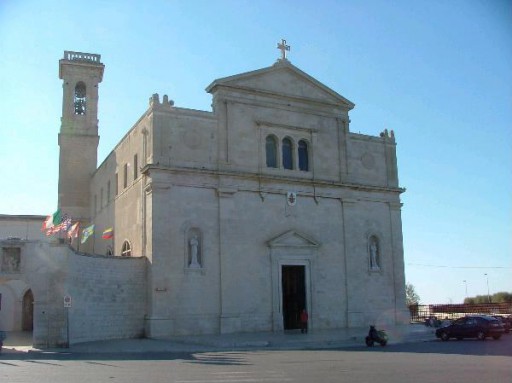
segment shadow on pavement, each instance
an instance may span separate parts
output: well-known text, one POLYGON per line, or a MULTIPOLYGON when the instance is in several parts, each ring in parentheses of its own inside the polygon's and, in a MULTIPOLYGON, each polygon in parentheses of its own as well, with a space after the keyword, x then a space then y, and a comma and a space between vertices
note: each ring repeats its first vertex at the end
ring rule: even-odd
POLYGON ((456 355, 491 356, 501 356, 512 357, 512 336, 504 336, 499 340, 494 340, 490 339, 483 341, 474 339, 452 340, 445 342, 435 339, 416 343, 392 344, 385 347, 373 347, 369 348, 364 346, 351 348, 352 351, 367 352, 405 353, 437 354, 456 355))
POLYGON ((221 351, 217 352, 205 352, 193 353, 171 352, 128 353, 65 353, 61 352, 57 353, 35 352, 12 352, 0 354, 0 365, 18 366, 12 362, 21 361, 58 366, 62 366, 57 361, 85 361, 91 364, 105 365, 114 366, 107 363, 101 363, 111 361, 150 360, 157 361, 161 360, 170 361, 180 361, 188 363, 212 365, 251 365, 245 357, 246 352, 229 352, 221 351))
POLYGON ((35 350, 31 348, 31 333, 13 334, 4 344, 4 349, 0 356, 0 364, 8 365, 10 362, 18 360, 39 362, 43 361, 74 360, 90 361, 90 363, 100 363, 104 361, 129 360, 178 360, 194 363, 214 365, 248 365, 246 357, 247 353, 262 352, 269 353, 286 351, 291 352, 301 352, 330 351, 335 352, 400 353, 491 356, 512 357, 512 334, 506 334, 498 341, 490 339, 483 341, 468 339, 460 341, 452 340, 445 342, 436 339, 433 333, 426 332, 420 327, 414 327, 405 338, 403 334, 390 332, 390 343, 385 347, 376 346, 369 348, 364 345, 364 333, 351 334, 351 338, 347 340, 347 333, 342 336, 336 332, 301 335, 286 335, 264 334, 257 336, 232 338, 228 337, 209 337, 197 338, 202 341, 215 340, 219 342, 204 343, 197 348, 195 344, 180 343, 175 340, 159 340, 143 339, 117 340, 105 342, 94 342, 77 345, 69 349, 61 349, 35 350), (234 340, 245 341, 234 346, 230 343, 234 340))

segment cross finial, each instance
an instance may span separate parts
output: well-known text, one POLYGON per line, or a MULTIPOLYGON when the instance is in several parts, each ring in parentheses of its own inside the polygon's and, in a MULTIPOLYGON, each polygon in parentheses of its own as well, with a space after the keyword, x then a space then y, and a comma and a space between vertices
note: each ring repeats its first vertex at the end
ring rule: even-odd
POLYGON ((288 45, 286 45, 286 40, 282 39, 281 41, 282 42, 277 44, 277 49, 281 50, 281 58, 282 60, 286 60, 286 51, 290 51, 290 46, 288 45))

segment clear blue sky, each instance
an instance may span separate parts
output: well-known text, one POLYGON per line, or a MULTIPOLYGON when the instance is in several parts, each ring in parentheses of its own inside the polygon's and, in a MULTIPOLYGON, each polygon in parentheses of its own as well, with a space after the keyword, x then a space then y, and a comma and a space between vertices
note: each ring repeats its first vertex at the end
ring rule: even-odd
POLYGON ((101 54, 106 70, 100 89, 99 120, 100 128, 99 163, 145 111, 152 93, 168 94, 177 106, 210 111, 211 97, 204 90, 214 79, 270 66, 280 55, 275 45, 284 37, 291 46, 289 61, 356 104, 351 114, 351 131, 377 135, 385 128, 396 131, 400 184, 406 188, 402 213, 407 281, 414 285, 423 303, 462 302, 467 287, 468 295, 487 294, 487 272, 490 292, 512 291, 512 2, 508 1, 299 1, 107 1, 89 0, 85 2, 60 1, 0 0, 0 214, 50 214, 57 208, 58 142, 62 101, 62 84, 58 77, 58 61, 66 50, 101 54))

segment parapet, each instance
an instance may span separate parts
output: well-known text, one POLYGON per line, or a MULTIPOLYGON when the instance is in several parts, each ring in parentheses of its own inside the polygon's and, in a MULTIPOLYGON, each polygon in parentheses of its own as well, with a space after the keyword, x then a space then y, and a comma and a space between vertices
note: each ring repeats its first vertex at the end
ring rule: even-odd
POLYGON ((156 93, 151 96, 149 100, 149 104, 150 108, 154 109, 159 108, 164 108, 169 109, 173 107, 174 105, 174 101, 168 99, 168 95, 164 95, 163 98, 162 102, 160 102, 159 95, 160 94, 156 93))
POLYGON ((389 133, 387 129, 384 130, 384 131, 380 133, 380 137, 384 138, 385 139, 390 140, 394 142, 395 140, 395 135, 393 130, 392 129, 389 133))
POLYGON ((84 62, 101 64, 100 59, 101 59, 101 55, 97 54, 85 53, 82 52, 64 51, 64 60, 73 61, 77 61, 84 62))
POLYGON ((65 67, 79 67, 91 69, 97 72, 99 77, 99 82, 103 81, 102 80, 104 68, 104 64, 100 63, 101 55, 88 53, 68 51, 64 51, 64 58, 59 61, 59 78, 62 79, 65 73, 65 67))

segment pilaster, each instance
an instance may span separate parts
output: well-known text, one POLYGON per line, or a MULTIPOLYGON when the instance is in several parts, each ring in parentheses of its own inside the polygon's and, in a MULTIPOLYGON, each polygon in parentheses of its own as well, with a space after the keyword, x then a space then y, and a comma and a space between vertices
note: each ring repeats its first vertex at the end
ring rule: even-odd
POLYGON ((218 212, 219 222, 219 257, 219 261, 220 311, 220 333, 232 333, 242 331, 241 324, 240 314, 233 305, 236 300, 232 299, 233 293, 230 282, 233 276, 233 273, 230 267, 230 258, 232 255, 230 251, 229 240, 234 222, 232 218, 236 216, 234 195, 238 192, 236 188, 229 186, 222 186, 217 189, 219 213, 218 212))
POLYGON ((393 276, 393 281, 395 300, 395 320, 397 324, 405 324, 409 322, 409 313, 406 306, 405 284, 404 255, 402 229, 401 212, 402 203, 396 202, 389 202, 389 210, 392 246, 393 276))

